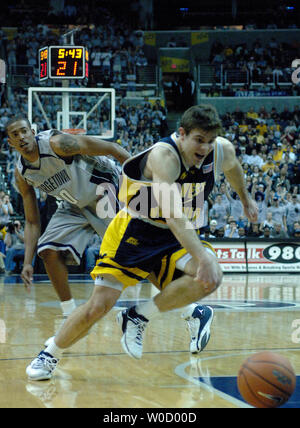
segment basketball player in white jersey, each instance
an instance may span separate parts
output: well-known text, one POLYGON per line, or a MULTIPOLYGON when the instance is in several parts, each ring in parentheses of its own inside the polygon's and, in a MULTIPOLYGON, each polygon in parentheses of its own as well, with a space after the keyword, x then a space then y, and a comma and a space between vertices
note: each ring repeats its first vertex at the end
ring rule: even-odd
POLYGON ((127 151, 115 143, 104 141, 96 137, 84 135, 71 135, 55 130, 48 130, 35 135, 27 118, 21 117, 14 117, 5 125, 8 136, 8 142, 20 155, 15 169, 16 183, 23 199, 25 218, 25 252, 24 263, 21 276, 26 287, 30 289, 32 281, 33 269, 32 263, 36 250, 38 255, 42 258, 48 275, 60 299, 63 314, 66 318, 76 307, 75 302, 72 297, 68 281, 68 264, 79 264, 83 253, 91 237, 96 232, 102 237, 111 219, 102 219, 97 216, 96 209, 97 201, 101 197, 97 195, 97 187, 103 183, 109 183, 117 189, 119 176, 119 169, 116 163, 106 156, 111 156, 122 164, 130 155, 127 151), (34 187, 38 188, 60 200, 60 205, 50 221, 44 233, 40 237, 40 226, 39 213, 34 187))

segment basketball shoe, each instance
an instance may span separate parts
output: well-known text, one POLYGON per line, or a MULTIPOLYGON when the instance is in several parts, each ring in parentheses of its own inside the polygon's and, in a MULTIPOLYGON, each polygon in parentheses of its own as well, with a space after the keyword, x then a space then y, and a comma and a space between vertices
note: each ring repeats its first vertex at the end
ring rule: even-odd
POLYGON ((144 331, 147 325, 148 321, 144 316, 137 313, 134 306, 129 309, 121 311, 117 315, 117 321, 122 329, 123 335, 121 341, 122 346, 125 352, 130 356, 139 360, 142 356, 143 348, 143 337, 144 331))
POLYGON ((57 365, 59 360, 55 358, 51 355, 45 351, 41 351, 40 353, 31 363, 26 369, 26 373, 29 379, 38 381, 43 380, 47 380, 51 378, 53 372, 57 365))
POLYGON ((208 344, 210 337, 210 330, 211 324, 213 320, 214 313, 213 309, 209 306, 205 306, 194 304, 190 305, 188 310, 184 312, 181 316, 187 323, 187 326, 190 333, 190 353, 195 354, 202 352, 208 344))

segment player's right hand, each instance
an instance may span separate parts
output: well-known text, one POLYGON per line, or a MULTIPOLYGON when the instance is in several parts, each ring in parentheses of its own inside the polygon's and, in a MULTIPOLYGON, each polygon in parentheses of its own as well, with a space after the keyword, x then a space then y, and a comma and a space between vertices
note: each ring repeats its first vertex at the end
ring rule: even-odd
POLYGON ((198 266, 196 274, 194 281, 200 283, 203 287, 205 291, 209 294, 215 290, 221 283, 223 274, 220 266, 218 262, 217 257, 209 253, 205 253, 198 261, 198 266))
POLYGON ((27 292, 30 292, 30 288, 32 284, 33 276, 33 266, 30 264, 25 264, 23 267, 21 274, 21 277, 24 283, 25 289, 26 287, 27 292))

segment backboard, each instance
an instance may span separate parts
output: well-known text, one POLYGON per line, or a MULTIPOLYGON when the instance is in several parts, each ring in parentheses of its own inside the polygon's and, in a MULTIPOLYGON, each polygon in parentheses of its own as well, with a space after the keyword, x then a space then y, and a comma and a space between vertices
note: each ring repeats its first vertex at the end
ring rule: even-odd
POLYGON ((54 128, 60 130, 82 128, 86 130, 86 134, 100 137, 102 139, 109 139, 113 138, 115 131, 115 89, 111 88, 44 87, 30 87, 28 90, 28 119, 37 132, 43 131, 39 127, 39 122, 46 123, 47 129, 54 128))

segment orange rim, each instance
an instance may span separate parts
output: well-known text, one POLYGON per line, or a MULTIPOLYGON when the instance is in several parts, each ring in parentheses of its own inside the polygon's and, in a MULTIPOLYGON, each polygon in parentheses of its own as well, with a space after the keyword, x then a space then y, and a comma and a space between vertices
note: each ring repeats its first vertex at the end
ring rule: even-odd
POLYGON ((67 129, 63 129, 62 132, 71 134, 75 135, 86 134, 86 130, 81 128, 71 128, 67 129))

